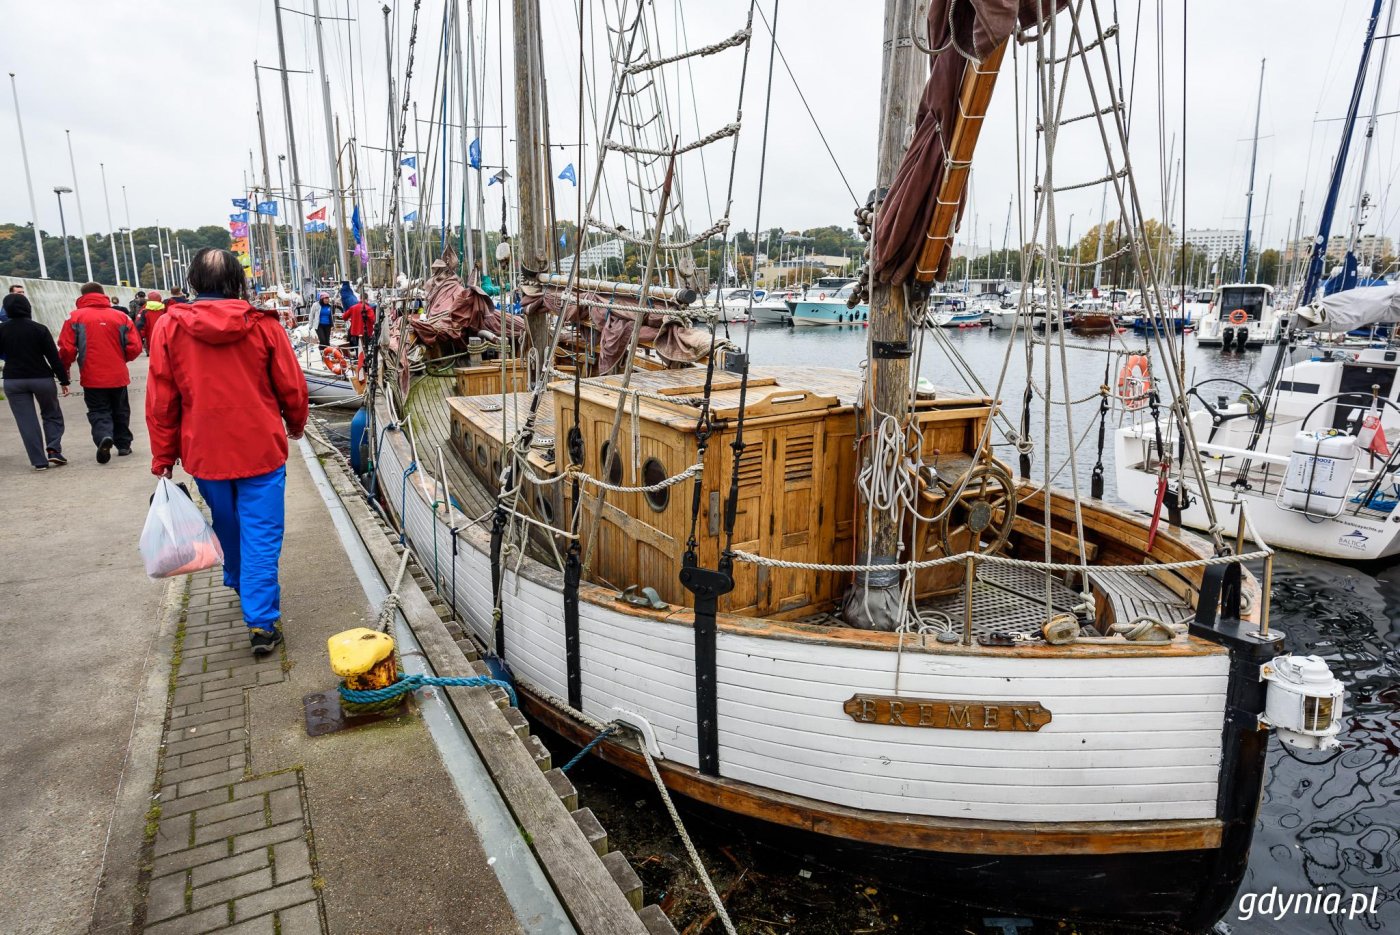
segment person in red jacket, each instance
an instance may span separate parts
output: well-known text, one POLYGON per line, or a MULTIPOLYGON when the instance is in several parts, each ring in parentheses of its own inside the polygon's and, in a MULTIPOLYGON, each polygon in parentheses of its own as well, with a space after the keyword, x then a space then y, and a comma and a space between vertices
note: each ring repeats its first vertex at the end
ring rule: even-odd
POLYGON ((308 417, 307 386, 295 353, 277 315, 253 308, 245 299, 246 277, 235 253, 206 247, 191 258, 186 278, 196 294, 194 303, 175 306, 160 319, 152 333, 146 409, 154 475, 169 477, 177 460, 192 475, 211 511, 213 526, 224 551, 224 584, 238 593, 254 656, 267 655, 282 640, 278 571, 284 528, 287 438, 300 439, 308 417))
POLYGON ((372 336, 375 323, 376 313, 374 307, 367 301, 363 299, 352 304, 342 311, 342 320, 348 322, 348 334, 359 347, 361 353, 366 353, 372 336))
POLYGON ((137 322, 143 342, 149 355, 150 340, 156 323, 165 314, 166 306, 159 291, 152 291, 147 294, 147 300, 138 315, 137 322))
POLYGON ((98 463, 110 462, 112 446, 122 456, 130 455, 133 436, 130 427, 129 382, 128 363, 141 355, 142 343, 136 329, 124 309, 114 308, 99 283, 89 282, 81 287, 77 307, 70 313, 61 330, 57 347, 65 369, 77 363, 98 463))

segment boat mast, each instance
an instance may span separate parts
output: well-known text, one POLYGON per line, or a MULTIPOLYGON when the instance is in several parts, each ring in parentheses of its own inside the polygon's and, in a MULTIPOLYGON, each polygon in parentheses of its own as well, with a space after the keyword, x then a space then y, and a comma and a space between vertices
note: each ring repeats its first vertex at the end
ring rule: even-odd
MULTIPOLYGON (((323 102, 325 130, 331 180, 333 185, 339 187, 339 153, 331 103, 329 77, 325 62, 320 0, 313 0, 313 15, 323 102)), ((344 210, 338 192, 333 193, 331 200, 335 213, 335 223, 337 239, 337 280, 345 280, 347 266, 344 210)))
MULTIPOLYGON (((875 191, 876 213, 903 157, 927 69, 922 54, 913 42, 912 29, 916 0, 887 0, 885 10, 880 123, 875 191)), ((911 317, 904 283, 872 281, 869 317, 871 339, 870 378, 865 402, 867 430, 874 433, 885 419, 896 422, 902 442, 909 411, 911 317)), ((846 623, 862 628, 893 629, 900 590, 900 571, 892 566, 890 570, 857 572, 854 589, 845 604, 846 623), (886 592, 878 601, 875 592, 886 592)), ((870 523, 856 523, 862 535, 856 564, 893 566, 899 561, 904 517, 897 511, 872 511, 870 523)))
POLYGON ((1255 180, 1255 171, 1256 167, 1263 80, 1266 59, 1261 59, 1259 83, 1257 98, 1249 181, 1247 196, 1243 245, 1238 282, 1246 282, 1251 233, 1250 229, 1255 180))
MULTIPOLYGON (((513 0, 512 8, 514 41, 516 155, 519 213, 516 259, 522 282, 531 281, 548 268, 548 255, 543 241, 544 219, 543 179, 540 170, 539 130, 544 103, 541 88, 540 62, 536 54, 535 32, 539 29, 539 0, 513 0)), ((550 329, 543 303, 535 303, 526 315, 530 345, 541 355, 547 353, 550 345, 550 329)), ((543 374, 548 370, 549 362, 542 359, 538 362, 543 374)))
MULTIPOLYGON (((392 172, 397 176, 400 170, 399 161, 402 157, 398 149, 399 130, 397 121, 398 109, 394 70, 393 48, 390 18, 391 9, 386 3, 381 10, 383 14, 388 84, 388 106, 389 158, 392 172)), ((400 213, 397 202, 397 181, 395 187, 395 197, 391 197, 391 209, 394 215, 388 219, 392 232, 392 268, 386 277, 386 283, 392 286, 399 271, 403 269, 403 240, 400 213)))
POLYGON ((307 275, 308 252, 305 237, 302 194, 291 104, 280 1, 274 0, 274 15, 279 57, 279 72, 281 80, 291 177, 292 192, 295 208, 293 217, 288 220, 291 225, 295 255, 293 264, 296 269, 296 280, 292 284, 295 291, 300 292, 307 275))
MULTIPOLYGON (((262 163, 263 189, 267 198, 272 198, 268 152, 263 112, 258 61, 254 60, 254 67, 257 113, 262 163)), ((270 223, 271 233, 271 251, 274 282, 279 284, 283 281, 280 266, 280 252, 277 241, 276 221, 272 219, 270 223)))
MULTIPOLYGON (((1388 43, 1382 47, 1377 73, 1372 106, 1365 133, 1362 156, 1358 173, 1357 192, 1342 271, 1343 289, 1354 287, 1357 281, 1357 263, 1355 251, 1363 224, 1363 209, 1366 202, 1366 177, 1369 165, 1383 87, 1389 48, 1388 43)), ((1388 12, 1385 33, 1388 37, 1392 32, 1396 3, 1392 2, 1388 12)))
POLYGON ((1298 306, 1309 304, 1322 279, 1327 245, 1345 170, 1351 137, 1359 112, 1361 99, 1381 8, 1384 0, 1373 0, 1373 8, 1368 21, 1361 57, 1346 117, 1343 124, 1343 132, 1325 202, 1319 221, 1318 232, 1314 240, 1304 285, 1298 299, 1298 306))
MULTIPOLYGON (((461 34, 462 30, 460 0, 452 0, 451 10, 452 30, 452 50, 455 73, 455 82, 459 111, 458 122, 463 172, 461 191, 461 239, 467 271, 466 279, 470 282, 475 273, 476 257, 473 236, 473 206, 469 183, 469 129, 467 121, 468 104, 463 63, 461 34)), ((448 155, 444 151, 444 160, 448 155)))

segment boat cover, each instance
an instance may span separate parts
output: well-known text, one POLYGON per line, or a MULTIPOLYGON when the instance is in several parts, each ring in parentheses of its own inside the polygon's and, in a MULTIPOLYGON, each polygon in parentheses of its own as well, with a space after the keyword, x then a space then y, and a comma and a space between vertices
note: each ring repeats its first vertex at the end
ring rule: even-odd
POLYGON ((443 258, 433 263, 433 272, 425 285, 426 295, 423 317, 409 319, 409 324, 420 342, 429 345, 445 340, 463 340, 485 330, 498 337, 504 333, 517 343, 525 332, 523 320, 516 316, 503 313, 495 307, 493 300, 479 287, 466 285, 453 271, 457 265, 455 252, 449 247, 443 258))
MULTIPOLYGON (((599 374, 612 373, 626 356, 636 315, 633 311, 612 306, 598 293, 584 293, 584 303, 570 303, 564 312, 566 322, 583 322, 599 335, 597 346, 599 374)), ((648 313, 641 324, 639 340, 651 348, 667 363, 693 363, 706 357, 710 352, 714 339, 710 329, 691 327, 684 319, 648 313)), ((552 313, 558 314, 562 305, 560 296, 553 293, 524 297, 523 303, 528 312, 540 301, 552 313)), ((656 303, 659 311, 674 311, 675 307, 666 303, 656 303)), ((728 342, 720 341, 714 346, 725 346, 728 342)))
POLYGON ((1347 331, 1375 324, 1400 322, 1400 284, 1372 287, 1363 287, 1340 292, 1298 309, 1296 313, 1300 326, 1311 330, 1347 331))

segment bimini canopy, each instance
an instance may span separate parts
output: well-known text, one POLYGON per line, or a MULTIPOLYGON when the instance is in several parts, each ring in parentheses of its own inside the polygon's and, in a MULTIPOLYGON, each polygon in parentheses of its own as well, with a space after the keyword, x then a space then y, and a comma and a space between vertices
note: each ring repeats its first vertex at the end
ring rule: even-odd
POLYGON ((1400 322, 1400 285, 1356 288, 1334 294, 1297 310, 1298 324, 1302 327, 1314 330, 1347 331, 1375 324, 1400 322))

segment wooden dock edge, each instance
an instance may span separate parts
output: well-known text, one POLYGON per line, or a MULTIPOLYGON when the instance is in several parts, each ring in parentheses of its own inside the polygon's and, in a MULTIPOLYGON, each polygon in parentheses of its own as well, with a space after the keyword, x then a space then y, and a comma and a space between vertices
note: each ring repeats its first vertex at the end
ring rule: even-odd
MULTIPOLYGON (((451 687, 443 689, 466 732, 564 908, 580 935, 675 935, 675 930, 657 906, 644 906, 640 880, 622 853, 608 850, 607 836, 589 809, 578 808, 577 793, 565 775, 549 763, 549 755, 517 710, 509 707, 502 689, 451 687)), ((432 587, 431 579, 413 557, 400 589, 401 611, 437 676, 467 676, 485 674, 470 638, 432 587)), ((362 490, 340 458, 317 455, 332 485, 384 580, 393 582, 405 548, 398 543, 398 534, 366 502, 362 490)), ((331 443, 318 436, 324 448, 331 443)))

